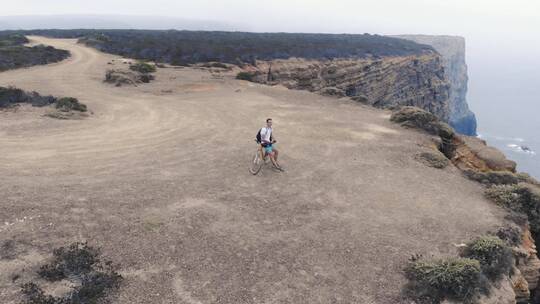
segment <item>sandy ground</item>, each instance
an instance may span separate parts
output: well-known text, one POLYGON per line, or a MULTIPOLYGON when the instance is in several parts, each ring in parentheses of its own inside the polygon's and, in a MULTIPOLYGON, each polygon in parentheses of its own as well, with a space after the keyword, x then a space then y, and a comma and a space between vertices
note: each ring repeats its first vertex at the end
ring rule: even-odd
POLYGON ((38 264, 50 256, 53 248, 84 240, 101 248, 105 257, 118 263, 125 280, 113 303, 400 303, 400 290, 405 281, 401 270, 410 256, 417 253, 427 256, 456 255, 455 243, 461 243, 502 224, 503 212, 483 198, 481 186, 465 179, 455 168, 432 169, 415 160, 413 155, 426 149, 427 136, 389 123, 387 112, 345 101, 277 87, 267 87, 226 77, 218 79, 205 70, 160 68, 155 82, 135 87, 114 87, 102 82, 109 61, 119 58, 76 44, 75 40, 57 40, 33 37, 37 41, 71 51, 72 57, 60 63, 0 73, 0 85, 11 85, 45 94, 78 97, 94 113, 88 119, 63 121, 41 116, 42 109, 23 107, 16 112, 0 112, 0 242, 14 240, 13 256, 0 259, 0 303, 19 303, 19 284, 31 279, 38 264), (267 117, 272 117, 286 173, 276 172, 267 167, 256 177, 246 170, 256 147, 253 138, 267 117), (13 283, 14 274, 22 276, 13 283))

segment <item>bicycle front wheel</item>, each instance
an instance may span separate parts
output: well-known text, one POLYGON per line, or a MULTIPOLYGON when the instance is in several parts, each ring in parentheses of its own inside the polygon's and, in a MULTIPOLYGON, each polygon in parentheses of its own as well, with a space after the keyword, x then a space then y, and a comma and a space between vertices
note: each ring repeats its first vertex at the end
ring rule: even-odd
POLYGON ((263 161, 260 156, 258 151, 257 151, 251 163, 251 165, 249 169, 250 173, 254 175, 258 174, 261 169, 263 165, 263 161))

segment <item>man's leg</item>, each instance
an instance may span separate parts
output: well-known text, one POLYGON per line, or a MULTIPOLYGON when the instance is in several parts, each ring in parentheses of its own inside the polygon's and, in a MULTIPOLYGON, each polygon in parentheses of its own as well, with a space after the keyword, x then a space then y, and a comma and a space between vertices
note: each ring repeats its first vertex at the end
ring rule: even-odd
POLYGON ((275 168, 279 169, 280 171, 284 171, 281 167, 277 161, 276 156, 276 155, 273 150, 273 152, 270 154, 270 158, 275 168))
POLYGON ((277 149, 273 148, 274 155, 274 159, 276 160, 276 163, 278 159, 278 155, 279 153, 277 149))
POLYGON ((277 168, 279 168, 279 164, 277 162, 275 158, 275 154, 273 152, 269 154, 270 160, 271 160, 273 165, 277 168))
POLYGON ((266 152, 265 151, 264 146, 263 148, 260 144, 259 147, 259 152, 261 159, 261 161, 264 161, 264 157, 266 152))

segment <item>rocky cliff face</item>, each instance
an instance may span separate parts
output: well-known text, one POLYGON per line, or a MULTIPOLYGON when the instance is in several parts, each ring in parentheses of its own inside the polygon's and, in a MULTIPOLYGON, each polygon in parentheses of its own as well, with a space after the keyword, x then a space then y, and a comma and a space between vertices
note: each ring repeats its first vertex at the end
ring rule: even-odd
POLYGON ((292 89, 303 89, 326 95, 348 96, 355 100, 371 105, 382 108, 403 105, 420 107, 434 114, 444 121, 448 121, 450 117, 449 98, 450 86, 445 77, 441 56, 435 52, 429 51, 417 55, 358 58, 348 58, 328 60, 311 60, 294 58, 268 61, 257 61, 255 66, 249 66, 244 69, 252 74, 251 81, 268 84, 281 84, 292 89))
POLYGON ((442 62, 445 69, 446 75, 450 83, 450 99, 449 103, 450 109, 450 117, 449 122, 452 127, 459 133, 467 135, 476 135, 476 119, 474 114, 469 108, 466 99, 468 77, 467 74, 467 66, 465 60, 465 41, 464 37, 450 36, 410 35, 401 35, 396 37, 411 40, 418 43, 430 45, 438 52, 442 55, 442 62))
MULTIPOLYGON (((456 134, 448 125, 437 120, 434 115, 421 109, 410 107, 403 107, 392 113, 390 120, 407 128, 416 128, 433 135, 433 150, 439 150, 459 169, 470 179, 481 183, 487 187, 485 194, 490 199, 507 210, 510 214, 505 218, 513 223, 499 229, 496 234, 500 238, 506 241, 512 249, 514 260, 513 270, 489 287, 490 291, 471 302, 481 304, 509 304, 540 303, 540 262, 536 245, 539 241, 538 232, 537 207, 540 200, 540 182, 523 173, 516 174, 516 163, 506 158, 503 153, 494 148, 487 146, 486 142, 474 137, 456 134), (504 192, 496 192, 504 188, 504 192), (497 195, 491 194, 495 190, 497 195), (532 211, 526 208, 533 208, 532 211)), ((462 303, 444 300, 443 304, 462 303)))

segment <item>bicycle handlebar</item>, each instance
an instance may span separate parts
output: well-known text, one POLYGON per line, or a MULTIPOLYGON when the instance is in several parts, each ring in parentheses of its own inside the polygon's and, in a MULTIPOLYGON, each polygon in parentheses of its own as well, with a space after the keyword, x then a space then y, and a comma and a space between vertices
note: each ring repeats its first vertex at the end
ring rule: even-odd
MULTIPOLYGON (((259 142, 256 138, 254 141, 258 144, 262 144, 262 142, 259 142)), ((269 144, 274 144, 278 142, 274 140, 274 141, 269 144)))

